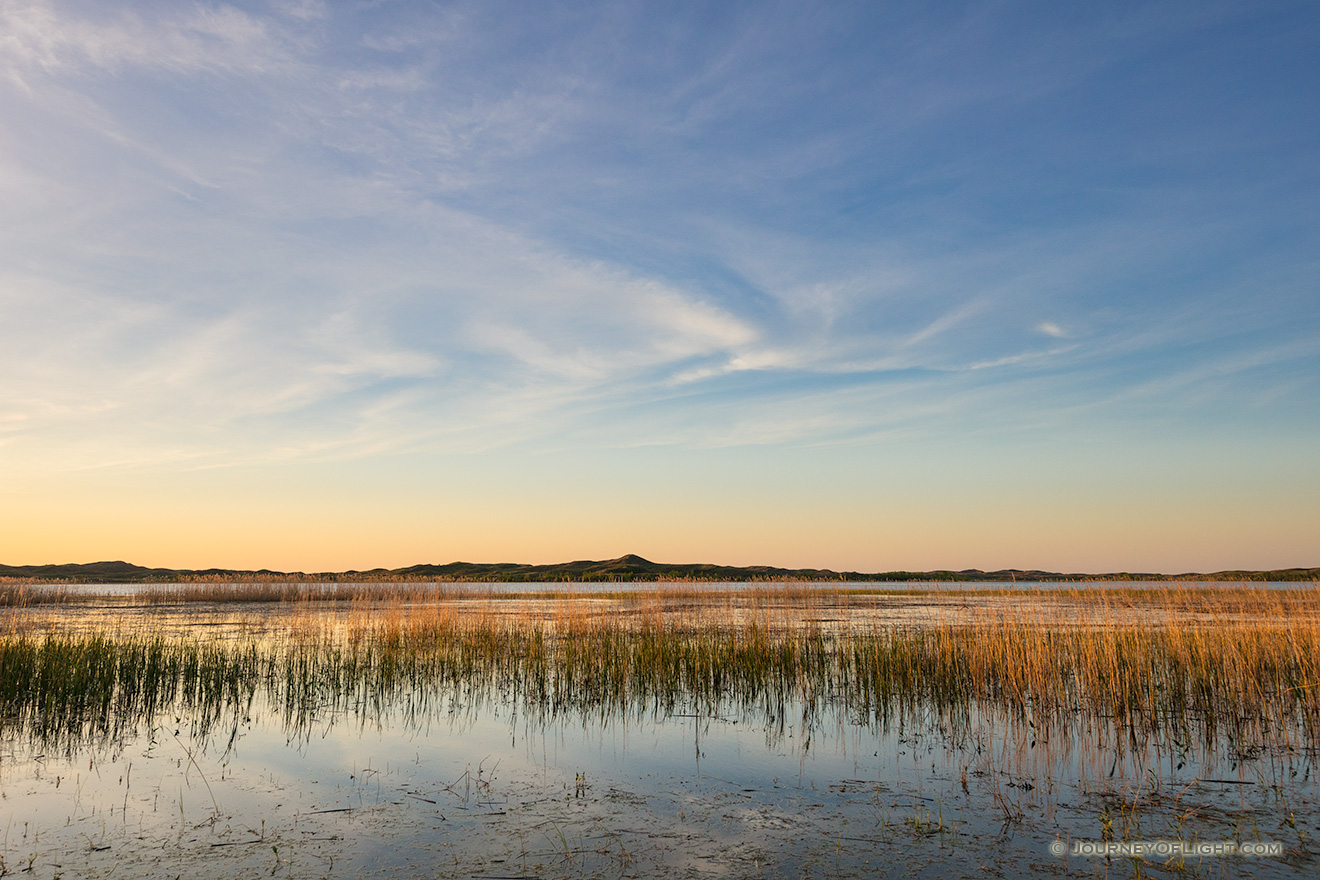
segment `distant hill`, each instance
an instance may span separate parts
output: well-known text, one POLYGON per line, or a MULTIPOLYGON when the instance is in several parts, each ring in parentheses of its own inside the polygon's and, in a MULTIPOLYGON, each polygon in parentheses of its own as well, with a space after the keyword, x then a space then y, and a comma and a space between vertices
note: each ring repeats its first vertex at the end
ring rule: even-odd
POLYGON ((978 569, 926 571, 855 572, 824 569, 791 569, 768 566, 725 566, 706 563, 686 564, 655 563, 631 553, 613 560, 572 562, 544 565, 509 563, 475 563, 421 564, 403 568, 337 572, 286 572, 259 570, 146 568, 121 561, 30 566, 0 565, 0 578, 78 583, 149 583, 206 581, 399 581, 530 582, 656 581, 663 580, 731 581, 871 581, 892 582, 915 581, 1142 581, 1320 581, 1320 568, 1299 568, 1265 571, 1225 571, 1210 573, 1070 573, 1012 569, 984 571, 978 569))

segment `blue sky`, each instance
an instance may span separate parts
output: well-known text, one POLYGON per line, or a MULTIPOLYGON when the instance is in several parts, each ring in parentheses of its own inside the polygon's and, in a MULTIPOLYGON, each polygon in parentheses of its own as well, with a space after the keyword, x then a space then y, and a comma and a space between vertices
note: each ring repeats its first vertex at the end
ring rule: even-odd
POLYGON ((1318 564, 1320 399, 1320 11, 1311 3, 970 4, 32 3, 0 0, 0 471, 11 510, 4 562, 67 561, 108 554, 159 564, 342 567, 497 557, 537 561, 621 555, 882 569, 980 566, 1188 570, 1318 564), (107 528, 119 510, 139 519, 141 530, 107 528), (785 506, 770 525, 766 492, 785 506))

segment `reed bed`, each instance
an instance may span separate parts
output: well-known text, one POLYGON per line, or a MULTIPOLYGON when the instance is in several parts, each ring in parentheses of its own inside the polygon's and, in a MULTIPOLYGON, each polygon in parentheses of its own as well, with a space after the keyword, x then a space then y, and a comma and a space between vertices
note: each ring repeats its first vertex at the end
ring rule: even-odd
POLYGON ((9 582, 0 582, 0 608, 26 608, 34 605, 65 604, 71 599, 69 589, 59 585, 37 584, 14 580, 9 582))
POLYGON ((12 626, 0 633, 0 736, 29 738, 48 747, 114 743, 163 717, 187 719, 195 735, 234 733, 256 710, 276 712, 293 734, 342 715, 365 722, 396 713, 420 719, 473 711, 490 702, 512 705, 530 718, 732 713, 773 724, 792 714, 806 725, 831 712, 882 725, 935 717, 943 723, 991 713, 1032 730, 1068 731, 1100 721, 1119 736, 1239 751, 1320 747, 1320 606, 1315 589, 1165 593, 1118 591, 967 597, 932 604, 922 620, 899 626, 876 621, 885 596, 768 586, 716 592, 686 588, 571 597, 550 593, 518 597, 413 590, 305 593, 282 609, 277 621, 241 639, 179 631, 164 635, 148 615, 76 630, 12 626))

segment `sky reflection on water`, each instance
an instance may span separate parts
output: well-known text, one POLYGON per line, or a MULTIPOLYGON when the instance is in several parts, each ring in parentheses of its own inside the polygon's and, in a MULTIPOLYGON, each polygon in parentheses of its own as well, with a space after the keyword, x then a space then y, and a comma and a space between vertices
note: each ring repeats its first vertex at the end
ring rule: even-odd
POLYGON ((934 715, 886 727, 827 711, 804 728, 800 706, 789 707, 781 725, 739 715, 731 706, 704 717, 643 711, 625 717, 570 713, 547 721, 497 698, 467 705, 436 702, 422 716, 393 705, 375 716, 340 710, 291 731, 261 695, 231 741, 227 728, 199 735, 184 715, 161 716, 118 742, 53 754, 11 735, 4 747, 0 783, 8 816, 3 855, 9 870, 31 866, 35 877, 178 873, 196 877, 272 874, 276 876, 800 876, 975 875, 983 863, 1008 871, 1044 866, 1048 874, 1091 873, 1098 865, 1048 856, 1054 838, 1100 839, 1106 823, 1125 822, 1124 836, 1293 839, 1294 857, 1228 865, 1229 872, 1248 867, 1258 876, 1309 876, 1316 860, 1307 838, 1320 832, 1313 755, 1297 754, 1199 764, 1166 748, 1113 750, 1114 732, 1095 728, 1058 740, 976 712, 958 733, 934 715), (1285 813, 1294 816, 1301 830, 1283 827, 1285 813))

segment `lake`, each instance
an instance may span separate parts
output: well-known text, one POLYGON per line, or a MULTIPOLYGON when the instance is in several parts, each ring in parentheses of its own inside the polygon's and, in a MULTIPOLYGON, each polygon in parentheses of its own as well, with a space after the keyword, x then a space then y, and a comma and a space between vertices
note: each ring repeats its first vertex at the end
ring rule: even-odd
POLYGON ((1089 658, 1130 647, 1168 689, 1187 677, 1188 691, 1109 712, 1085 668, 1069 669, 1056 693, 1039 680, 1024 700, 994 657, 977 653, 995 627, 1020 624, 1021 597, 953 597, 931 605, 843 596, 807 601, 798 593, 704 604, 687 592, 651 617, 655 596, 514 606, 499 598, 371 603, 340 607, 199 603, 161 606, 31 607, 11 613, 1 661, 6 690, 0 748, 4 871, 32 876, 581 877, 1164 876, 1314 877, 1320 819, 1314 698, 1306 689, 1197 695, 1194 668, 1175 665, 1186 647, 1254 644, 1248 662, 1312 664, 1303 640, 1315 631, 1313 587, 1281 600, 1260 592, 1191 609, 1183 602, 1160 602, 1158 624, 1149 606, 1117 603, 1088 620, 1077 617, 1088 598, 1070 595, 1046 626, 1021 632, 1034 657, 1089 658), (1095 853, 1112 844, 1151 846, 1145 856, 1095 853), (1217 619, 1211 634, 1186 635, 1187 619, 1217 619), (1062 613, 1078 636, 1056 648, 1062 613))

